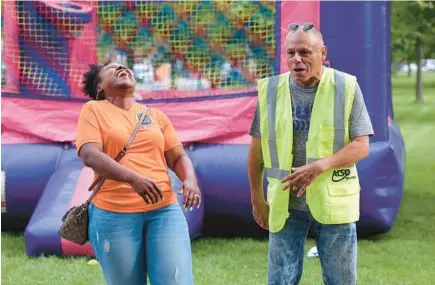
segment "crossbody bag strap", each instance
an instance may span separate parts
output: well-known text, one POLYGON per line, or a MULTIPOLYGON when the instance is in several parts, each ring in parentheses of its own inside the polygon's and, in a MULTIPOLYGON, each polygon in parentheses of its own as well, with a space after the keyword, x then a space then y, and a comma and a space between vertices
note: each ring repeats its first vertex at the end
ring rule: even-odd
MULTIPOLYGON (((144 111, 141 115, 135 128, 129 139, 124 147, 118 154, 115 158, 117 162, 124 157, 127 151, 137 134, 145 118, 148 113, 149 109, 147 106, 144 111)), ((93 191, 90 197, 88 198, 87 203, 88 203, 93 199, 95 195, 100 189, 106 179, 105 177, 99 177, 89 188, 89 189, 93 189, 93 191)))

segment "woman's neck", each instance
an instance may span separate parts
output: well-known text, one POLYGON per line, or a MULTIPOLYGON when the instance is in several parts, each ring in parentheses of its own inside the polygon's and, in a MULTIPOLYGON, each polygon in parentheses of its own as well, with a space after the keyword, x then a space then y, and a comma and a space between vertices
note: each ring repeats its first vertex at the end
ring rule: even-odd
POLYGON ((118 97, 109 97, 105 99, 121 109, 128 110, 134 105, 136 101, 134 97, 120 97, 116 96, 118 97))

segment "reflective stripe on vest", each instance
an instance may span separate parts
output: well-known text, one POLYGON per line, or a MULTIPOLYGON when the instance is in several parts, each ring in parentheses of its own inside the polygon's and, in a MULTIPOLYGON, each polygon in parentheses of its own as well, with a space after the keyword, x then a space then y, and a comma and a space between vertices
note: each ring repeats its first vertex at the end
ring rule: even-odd
POLYGON ((278 155, 276 143, 275 123, 276 119, 276 107, 277 91, 279 80, 279 76, 274 76, 268 80, 267 91, 267 104, 269 120, 268 119, 269 137, 269 148, 271 164, 271 168, 266 167, 265 170, 267 176, 278 179, 282 179, 290 173, 288 171, 279 169, 278 155))
MULTIPOLYGON (((275 76, 268 80, 267 91, 267 107, 269 119, 268 121, 269 137, 269 147, 271 163, 271 168, 265 167, 266 176, 280 180, 289 174, 289 171, 280 169, 278 161, 278 154, 276 144, 275 121, 276 123, 276 100, 279 77, 275 76)), ((334 78, 335 82, 334 95, 334 133, 333 152, 335 153, 339 150, 344 147, 345 123, 345 74, 338 71, 334 70, 334 78)), ((306 162, 310 163, 320 159, 321 158, 308 158, 306 162)))

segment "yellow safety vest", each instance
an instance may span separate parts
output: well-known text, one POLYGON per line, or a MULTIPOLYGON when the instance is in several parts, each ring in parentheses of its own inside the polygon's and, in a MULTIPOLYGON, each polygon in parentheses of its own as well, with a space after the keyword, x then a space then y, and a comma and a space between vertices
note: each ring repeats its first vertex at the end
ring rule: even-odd
MULTIPOLYGON (((293 123, 289 82, 290 72, 258 80, 258 89, 260 116, 261 144, 266 176, 268 181, 267 194, 267 200, 270 208, 269 217, 269 232, 278 232, 284 227, 286 220, 289 216, 289 190, 282 192, 283 185, 280 180, 289 174, 293 164, 293 123)), ((354 98, 356 82, 356 77, 330 68, 324 67, 312 109, 308 139, 306 143, 306 164, 332 155, 349 143, 349 119, 354 98)), ((342 168, 329 170, 319 176, 306 190, 307 203, 313 216, 320 224, 340 224, 354 222, 359 219, 359 198, 360 186, 356 166, 354 164, 342 168)))

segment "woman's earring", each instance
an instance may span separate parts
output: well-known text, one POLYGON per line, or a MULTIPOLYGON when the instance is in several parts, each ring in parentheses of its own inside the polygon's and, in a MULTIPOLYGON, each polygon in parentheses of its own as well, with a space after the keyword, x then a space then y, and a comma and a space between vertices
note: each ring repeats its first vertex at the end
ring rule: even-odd
POLYGON ((102 89, 101 89, 97 92, 96 99, 97 100, 99 100, 101 92, 102 92, 102 89))

